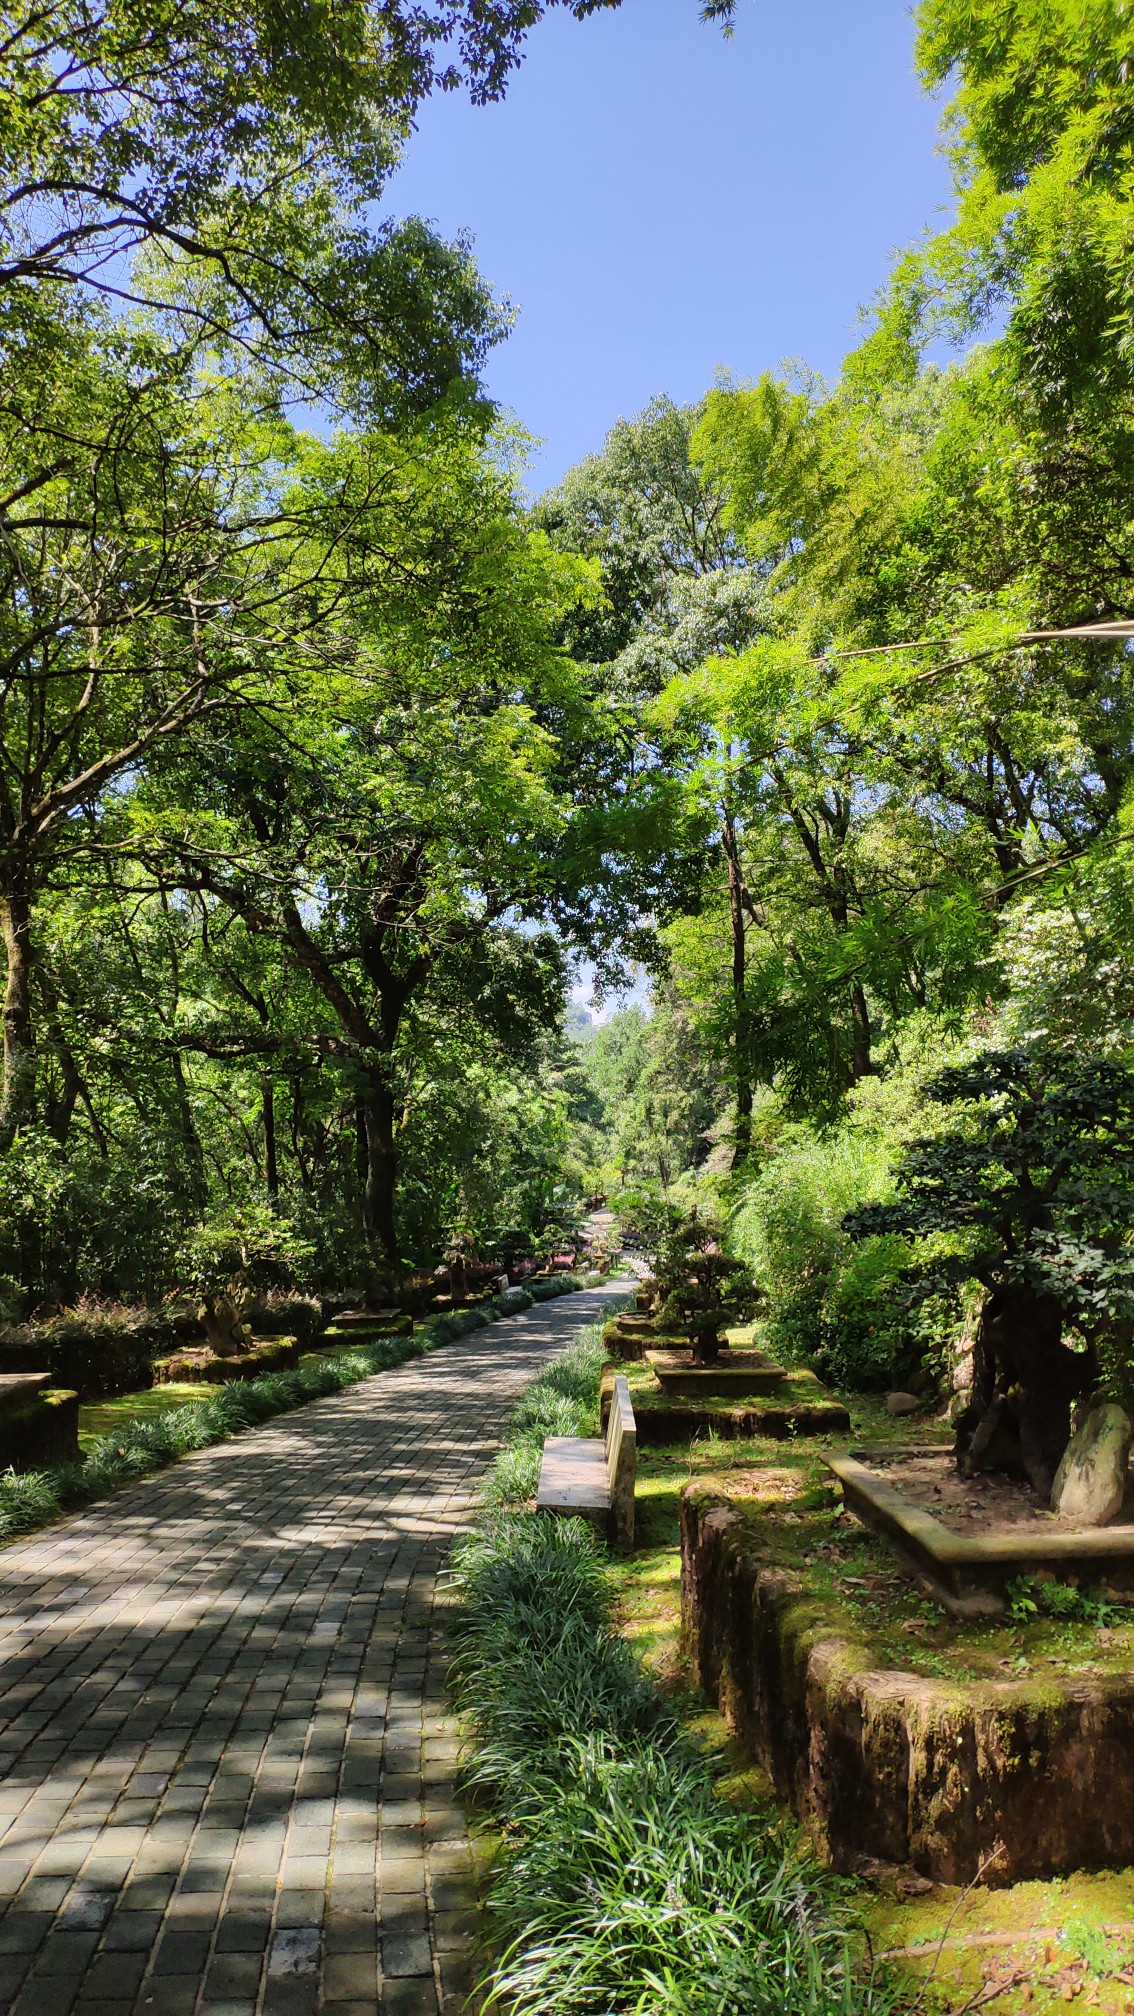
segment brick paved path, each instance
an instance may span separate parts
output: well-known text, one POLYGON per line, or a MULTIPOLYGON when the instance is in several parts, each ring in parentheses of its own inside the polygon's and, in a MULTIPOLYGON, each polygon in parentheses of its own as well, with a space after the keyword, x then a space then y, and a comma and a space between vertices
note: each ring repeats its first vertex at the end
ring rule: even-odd
POLYGON ((459 2008, 472 1965, 467 1942, 473 1896, 469 1845, 452 1786, 456 1739, 446 1715, 439 1564, 464 1519, 508 1407, 543 1361, 602 1310, 603 1289, 544 1306, 203 1453, 0 1556, 0 2008, 10 2016, 293 2016, 425 2016, 459 2008))

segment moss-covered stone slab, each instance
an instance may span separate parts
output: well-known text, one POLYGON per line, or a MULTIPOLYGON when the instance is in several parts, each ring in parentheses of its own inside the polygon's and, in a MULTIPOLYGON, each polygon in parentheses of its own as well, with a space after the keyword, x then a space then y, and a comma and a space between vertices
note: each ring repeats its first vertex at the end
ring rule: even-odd
POLYGON ((339 1319, 322 1332, 317 1342, 320 1347, 339 1345, 360 1345, 391 1337, 410 1336, 413 1330, 413 1317, 407 1313, 398 1313, 391 1316, 366 1318, 359 1316, 339 1319))
POLYGON ((696 1484, 686 1487, 681 1504, 683 1636, 697 1679, 837 1869, 849 1871, 865 1858, 912 1867, 936 1882, 997 1885, 1081 1869, 1120 1868, 1134 1861, 1134 1672, 958 1681, 878 1666, 876 1646, 840 1621, 802 1575, 771 1559, 760 1543, 759 1523, 717 1492, 696 1484))
POLYGON ((386 1337, 412 1334, 413 1316, 396 1308, 378 1311, 356 1310, 341 1313, 323 1334, 325 1340, 334 1342, 340 1339, 361 1342, 386 1337))
POLYGON ((290 1368, 297 1365, 302 1346, 294 1336, 266 1340, 241 1353, 225 1356, 216 1353, 208 1347, 190 1347, 154 1362, 153 1373, 155 1385, 184 1382, 218 1384, 264 1376, 268 1372, 290 1368))
POLYGON ((884 1536, 915 1569, 945 1607, 960 1616, 994 1613, 1002 1607, 1005 1585, 1023 1575, 1045 1572, 1070 1583, 1103 1581, 1115 1589, 1134 1590, 1134 1526, 1089 1527, 1078 1530, 1022 1529, 1014 1533, 960 1535, 925 1510, 912 1504, 864 1459, 865 1451, 848 1451, 823 1458, 842 1487, 845 1501, 862 1521, 884 1536))
POLYGON ((655 1341, 655 1330, 652 1320, 647 1317, 633 1316, 626 1312, 608 1320, 603 1327, 603 1347, 613 1359, 625 1363, 641 1362, 647 1350, 655 1341))
POLYGON ((31 1371, 0 1374, 0 1425, 15 1416, 22 1416, 28 1407, 42 1392, 52 1386, 50 1371, 31 1371))

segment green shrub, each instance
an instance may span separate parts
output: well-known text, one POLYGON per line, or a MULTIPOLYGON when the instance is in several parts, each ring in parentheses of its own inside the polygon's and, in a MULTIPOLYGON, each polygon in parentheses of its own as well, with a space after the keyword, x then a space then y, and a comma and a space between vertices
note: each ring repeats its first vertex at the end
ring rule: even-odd
POLYGON ((294 1336, 303 1344, 309 1344, 325 1327, 322 1302, 314 1296, 271 1293, 262 1306, 253 1310, 249 1319, 252 1330, 258 1336, 294 1336))
POLYGON ((782 1124, 767 1146, 757 1177, 745 1186, 731 1217, 734 1243, 752 1267, 761 1288, 769 1348, 786 1364, 806 1363, 840 1386, 870 1390, 914 1379, 924 1363, 935 1369, 957 1317, 945 1298, 922 1299, 910 1292, 911 1245, 905 1238, 889 1233, 856 1243, 843 1228, 843 1217, 864 1205, 893 1196, 895 1170, 904 1145, 927 1125, 924 1087, 943 1056, 956 1050, 948 1035, 927 1020, 906 1031, 907 1049, 888 1078, 863 1081, 838 1122, 826 1127, 802 1123, 782 1124))
POLYGON ((527 1293, 534 1304, 577 1292, 585 1286, 597 1285, 602 1277, 596 1275, 592 1281, 572 1274, 550 1276, 528 1282, 525 1290, 508 1292, 527 1293))
POLYGON ((168 1307, 158 1308, 82 1298, 75 1306, 52 1316, 0 1328, 0 1371, 50 1370, 54 1383, 78 1391, 83 1400, 103 1398, 148 1387, 152 1382, 152 1361, 189 1341, 201 1341, 197 1323, 168 1307))

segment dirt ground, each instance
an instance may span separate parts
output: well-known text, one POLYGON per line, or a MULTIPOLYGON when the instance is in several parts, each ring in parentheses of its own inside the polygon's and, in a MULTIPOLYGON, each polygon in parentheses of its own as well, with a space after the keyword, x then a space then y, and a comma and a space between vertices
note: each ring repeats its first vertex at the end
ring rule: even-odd
MULTIPOLYGON (((1026 1481, 986 1473, 966 1480, 958 1475, 949 1451, 935 1448, 905 1450, 892 1456, 872 1455, 869 1465, 916 1508, 933 1515, 956 1534, 999 1536, 1047 1528, 1066 1530, 1064 1523, 1026 1481)), ((1106 1530, 1115 1533, 1134 1530, 1128 1502, 1127 1520, 1106 1530)))

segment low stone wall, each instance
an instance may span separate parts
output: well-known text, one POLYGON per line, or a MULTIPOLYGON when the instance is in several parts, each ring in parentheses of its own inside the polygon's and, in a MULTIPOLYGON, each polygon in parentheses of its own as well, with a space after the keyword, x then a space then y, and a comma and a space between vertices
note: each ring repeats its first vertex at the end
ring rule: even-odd
POLYGON ((681 1507, 683 1633, 697 1678, 837 1870, 849 1870, 861 1856, 912 1866, 935 1881, 964 1885, 993 1856, 982 1880, 995 1885, 1085 1868, 1127 1867, 1134 1859, 1134 1674, 1040 1686, 1027 1680, 965 1684, 931 1680, 906 1672, 871 1669, 868 1646, 839 1629, 798 1577, 762 1558, 757 1529, 730 1502, 690 1484, 681 1507))
POLYGON ((0 1469, 12 1468, 22 1472, 79 1461, 79 1397, 76 1391, 49 1387, 29 1395, 17 1405, 5 1409, 0 1419, 0 1469))

